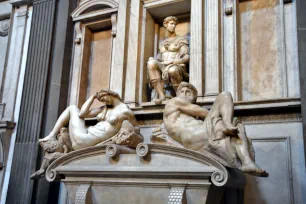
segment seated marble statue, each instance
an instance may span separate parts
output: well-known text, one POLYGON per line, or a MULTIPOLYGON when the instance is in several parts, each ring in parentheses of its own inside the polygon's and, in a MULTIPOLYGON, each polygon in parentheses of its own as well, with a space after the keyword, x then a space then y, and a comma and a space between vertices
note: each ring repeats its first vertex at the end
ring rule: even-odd
POLYGON ((247 173, 258 176, 268 176, 268 174, 256 164, 251 142, 247 137, 243 125, 235 126, 233 119, 234 106, 231 94, 226 92, 221 93, 216 99, 210 111, 195 104, 197 95, 197 91, 194 86, 186 82, 182 82, 177 89, 177 97, 173 98, 166 104, 163 117, 164 125, 168 135, 174 140, 186 148, 201 152, 207 150, 214 153, 231 163, 233 162, 233 158, 238 157, 240 165, 237 165, 239 169, 247 173))
POLYGON ((189 76, 187 72, 186 67, 189 62, 189 45, 187 37, 176 36, 175 29, 178 22, 177 17, 171 16, 164 19, 163 26, 167 29, 168 37, 160 44, 159 48, 159 52, 156 58, 150 57, 147 63, 148 75, 151 87, 155 89, 158 95, 158 100, 161 101, 166 98, 164 90, 164 84, 170 84, 176 92, 176 90, 179 84, 183 81, 188 81, 189 76))
POLYGON ((68 126, 69 128, 69 136, 71 144, 73 150, 77 150, 83 148, 94 146, 102 142, 107 140, 117 134, 122 127, 123 121, 127 121, 133 125, 136 125, 136 120, 133 112, 129 109, 127 105, 122 102, 120 96, 116 93, 112 91, 108 90, 101 90, 101 91, 90 97, 83 105, 80 109, 73 105, 68 107, 60 116, 57 121, 53 129, 48 136, 44 138, 39 140, 40 144, 49 140, 56 140, 56 135, 60 132, 61 128, 68 126), (85 124, 85 118, 96 118, 99 122, 95 125, 87 127, 85 124), (106 105, 99 108, 91 109, 91 106, 95 99, 105 104, 106 105))

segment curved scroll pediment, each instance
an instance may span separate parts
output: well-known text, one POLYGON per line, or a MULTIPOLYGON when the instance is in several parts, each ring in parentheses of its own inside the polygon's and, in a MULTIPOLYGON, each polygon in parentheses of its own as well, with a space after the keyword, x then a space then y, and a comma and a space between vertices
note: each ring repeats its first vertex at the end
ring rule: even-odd
POLYGON ((90 177, 107 177, 119 175, 122 177, 144 177, 148 178, 156 176, 164 177, 179 178, 188 176, 193 178, 206 179, 210 178, 213 183, 218 186, 222 186, 226 184, 229 178, 227 169, 220 163, 208 155, 190 150, 186 149, 155 144, 142 144, 149 150, 148 157, 143 155, 143 149, 137 148, 138 151, 132 150, 128 153, 121 153, 115 160, 107 151, 108 146, 100 146, 83 149, 71 152, 54 161, 48 168, 46 172, 46 177, 48 181, 52 181, 61 175, 65 177, 73 177, 81 175, 83 176, 90 175, 90 177))
POLYGON ((107 13, 111 13, 117 11, 118 6, 118 2, 114 0, 84 0, 72 13, 72 17, 74 21, 77 20, 84 18, 90 18, 95 15, 99 15, 107 13))

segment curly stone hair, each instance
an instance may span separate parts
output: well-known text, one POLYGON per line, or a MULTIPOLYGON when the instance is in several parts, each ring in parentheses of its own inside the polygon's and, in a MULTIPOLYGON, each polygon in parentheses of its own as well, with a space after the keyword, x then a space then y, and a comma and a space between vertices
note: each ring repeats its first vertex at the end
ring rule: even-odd
POLYGON ((178 22, 178 19, 177 18, 173 16, 168 16, 170 17, 166 17, 163 22, 163 26, 166 28, 168 23, 171 21, 174 21, 177 26, 178 22))
POLYGON ((118 93, 115 92, 108 89, 103 89, 97 93, 99 97, 106 96, 104 95, 109 95, 115 97, 121 101, 122 101, 122 100, 118 93))
POLYGON ((182 88, 186 87, 190 89, 193 93, 194 96, 193 103, 195 103, 197 98, 198 93, 196 88, 191 84, 187 82, 183 82, 185 81, 181 82, 177 89, 176 95, 180 95, 178 94, 182 88))

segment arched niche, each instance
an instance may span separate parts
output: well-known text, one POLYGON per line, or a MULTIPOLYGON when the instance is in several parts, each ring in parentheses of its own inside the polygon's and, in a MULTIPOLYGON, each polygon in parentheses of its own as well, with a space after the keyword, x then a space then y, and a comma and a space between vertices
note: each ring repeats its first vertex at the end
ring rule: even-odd
POLYGON ((84 0, 72 13, 73 22, 74 21, 87 20, 93 20, 98 18, 102 16, 107 16, 111 13, 115 13, 118 9, 118 5, 117 1, 111 0, 84 0))
MULTIPOLYGON (((73 61, 70 103, 80 106, 84 103, 87 97, 103 88, 110 89, 110 79, 113 62, 113 49, 116 40, 117 22, 118 2, 113 0, 86 0, 81 2, 80 4, 71 14, 73 20, 75 23, 74 56, 73 61)), ((98 104, 93 104, 94 106, 98 104)))

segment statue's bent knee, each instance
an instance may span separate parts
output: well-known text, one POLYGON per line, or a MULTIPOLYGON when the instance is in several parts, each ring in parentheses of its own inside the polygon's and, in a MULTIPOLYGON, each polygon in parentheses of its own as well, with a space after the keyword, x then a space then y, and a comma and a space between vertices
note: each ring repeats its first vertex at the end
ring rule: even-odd
POLYGON ((150 70, 158 70, 159 68, 157 61, 158 60, 153 59, 155 58, 150 58, 147 63, 147 68, 150 70))
POLYGON ((169 75, 175 77, 176 76, 180 76, 181 75, 180 72, 180 68, 177 66, 173 66, 169 68, 168 73, 169 75))

